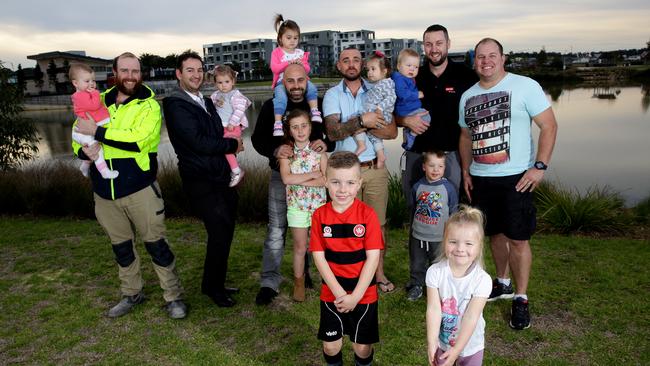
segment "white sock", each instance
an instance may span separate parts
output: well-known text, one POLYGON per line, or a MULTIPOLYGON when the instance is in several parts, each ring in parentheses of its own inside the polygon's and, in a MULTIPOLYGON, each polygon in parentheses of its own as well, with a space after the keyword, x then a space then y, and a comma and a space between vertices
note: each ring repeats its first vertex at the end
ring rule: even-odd
POLYGON ((511 279, 509 278, 497 278, 497 281, 502 284, 506 286, 509 286, 511 283, 511 279))
POLYGON ((525 294, 515 294, 514 297, 514 299, 521 298, 522 298, 522 299, 527 301, 528 299, 527 295, 525 294))
POLYGON ((237 174, 239 174, 241 171, 242 170, 238 167, 232 169, 232 173, 237 174))

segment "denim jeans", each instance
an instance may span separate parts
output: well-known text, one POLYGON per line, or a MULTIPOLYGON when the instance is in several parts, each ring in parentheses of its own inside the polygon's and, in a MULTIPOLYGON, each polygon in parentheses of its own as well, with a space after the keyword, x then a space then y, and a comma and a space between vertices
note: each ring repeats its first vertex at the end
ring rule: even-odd
MULTIPOLYGON (((287 92, 282 82, 279 82, 274 89, 274 99, 273 97, 274 113, 276 115, 285 115, 287 107, 288 99, 287 92)), ((311 81, 307 81, 307 88, 306 97, 307 101, 317 100, 318 94, 317 89, 311 81)))
POLYGON ((287 227, 287 218, 286 189, 284 184, 278 171, 272 170, 269 182, 268 199, 268 227, 266 239, 264 243, 263 254, 261 280, 261 287, 268 287, 278 292, 280 283, 282 279, 280 268, 284 250, 287 227))

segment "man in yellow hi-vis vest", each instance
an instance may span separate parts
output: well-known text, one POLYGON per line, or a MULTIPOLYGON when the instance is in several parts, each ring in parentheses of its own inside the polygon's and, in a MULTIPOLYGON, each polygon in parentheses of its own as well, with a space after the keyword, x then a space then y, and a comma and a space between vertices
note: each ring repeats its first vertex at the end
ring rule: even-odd
MULTIPOLYGON (((186 317, 187 309, 181 298, 183 290, 175 268, 175 257, 165 238, 164 204, 156 178, 157 170, 157 152, 160 139, 161 117, 160 107, 151 89, 142 83, 140 60, 131 53, 124 53, 114 59, 113 70, 116 77, 116 85, 102 94, 102 99, 110 114, 110 123, 98 128, 92 119, 78 119, 75 130, 82 134, 92 136, 103 145, 104 157, 110 169, 120 171, 115 179, 103 179, 93 164, 90 171, 94 194, 95 212, 98 221, 109 236, 118 266, 123 299, 108 311, 108 316, 114 318, 126 314, 135 306, 145 301, 139 256, 134 246, 135 234, 134 229, 138 231, 150 256, 159 279, 169 316, 176 319, 186 317)), ((83 146, 73 142, 73 151, 81 159, 95 159, 100 145, 83 146)))

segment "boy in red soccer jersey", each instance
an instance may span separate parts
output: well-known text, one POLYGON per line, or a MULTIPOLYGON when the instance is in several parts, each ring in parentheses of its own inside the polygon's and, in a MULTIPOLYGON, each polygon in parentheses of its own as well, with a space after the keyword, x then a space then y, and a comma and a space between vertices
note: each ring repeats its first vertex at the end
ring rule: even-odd
POLYGON ((329 158, 326 171, 326 185, 331 201, 317 209, 313 214, 310 239, 310 250, 323 281, 321 292, 320 322, 318 338, 323 341, 323 352, 327 365, 342 365, 342 339, 344 334, 348 335, 353 343, 356 365, 371 365, 373 358, 373 343, 379 342, 378 323, 378 298, 374 275, 378 264, 380 251, 384 246, 381 228, 376 214, 372 208, 356 198, 362 182, 359 159, 354 153, 342 151, 333 153, 329 158))

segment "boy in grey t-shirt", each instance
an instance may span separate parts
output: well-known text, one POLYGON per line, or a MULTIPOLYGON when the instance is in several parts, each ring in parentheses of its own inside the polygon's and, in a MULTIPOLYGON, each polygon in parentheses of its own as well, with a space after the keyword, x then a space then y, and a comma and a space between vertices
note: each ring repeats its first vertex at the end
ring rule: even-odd
POLYGON ((435 261, 444 231, 444 226, 450 214, 457 210, 458 196, 453 184, 443 177, 445 170, 445 154, 439 150, 432 152, 425 152, 422 156, 424 177, 414 184, 410 197, 409 197, 413 213, 409 242, 410 280, 407 286, 408 292, 407 298, 413 302, 422 296, 427 266, 435 261))

